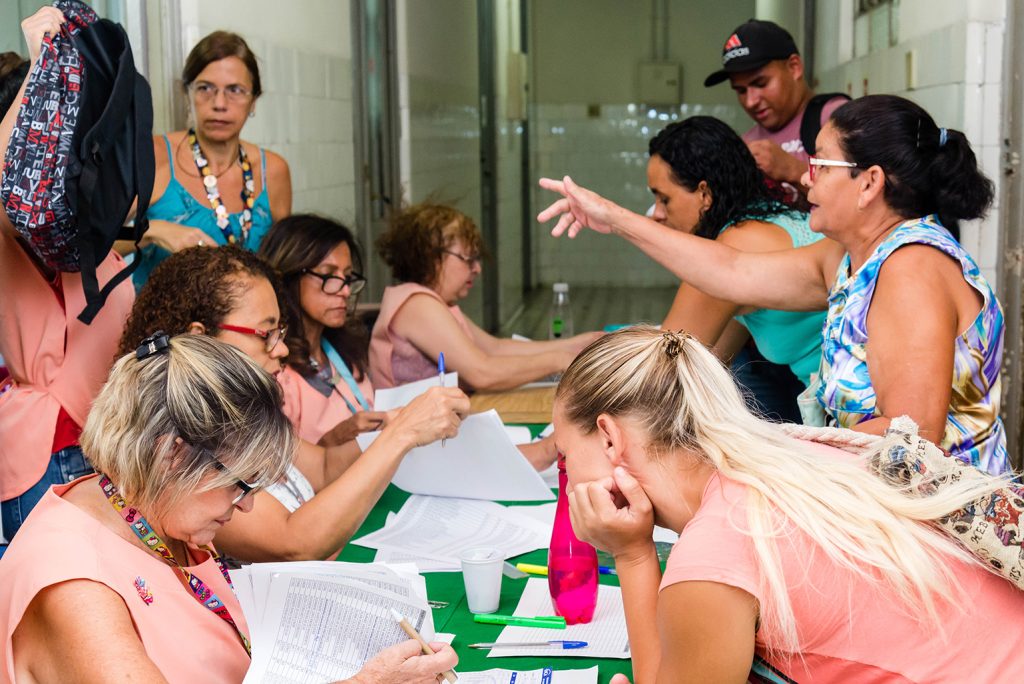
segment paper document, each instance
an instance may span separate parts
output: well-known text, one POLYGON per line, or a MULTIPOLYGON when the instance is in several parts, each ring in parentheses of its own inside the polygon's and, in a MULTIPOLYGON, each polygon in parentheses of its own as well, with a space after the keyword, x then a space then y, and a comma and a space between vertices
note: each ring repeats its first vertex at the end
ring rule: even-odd
POLYGON ((374 563, 414 563, 420 572, 424 573, 431 572, 461 572, 461 563, 456 560, 445 561, 393 549, 378 549, 374 559, 374 563))
MULTIPOLYGON (((537 505, 525 505, 509 506, 510 509, 528 516, 537 520, 545 524, 550 530, 553 526, 557 502, 553 502, 537 505)), ((662 542, 674 544, 678 541, 679 534, 665 527, 655 526, 653 533, 653 540, 656 542, 662 542)))
POLYGON ((467 672, 459 671, 458 675, 460 684, 596 684, 598 680, 598 666, 587 669, 567 670, 555 670, 549 668, 527 671, 518 671, 502 669, 494 669, 477 672, 467 672))
MULTIPOLYGON (((470 415, 462 422, 456 437, 416 448, 406 454, 392 480, 393 484, 410 493, 473 499, 517 501, 554 499, 554 495, 537 472, 510 440, 496 411, 492 410, 484 413, 470 415)), ((368 432, 357 436, 358 445, 364 453, 380 433, 368 432)))
MULTIPOLYGON (((558 651, 560 657, 612 658, 626 659, 631 657, 621 591, 619 587, 600 585, 593 620, 587 624, 568 625, 565 630, 506 626, 497 639, 496 643, 542 642, 554 640, 588 641, 588 646, 570 651, 558 651)), ((551 615, 552 608, 547 579, 531 578, 527 583, 514 614, 524 616, 551 615)), ((488 658, 510 656, 552 656, 551 649, 547 647, 503 647, 490 649, 488 658)))
POLYGON ((460 499, 413 495, 409 498, 394 519, 384 527, 352 542, 370 548, 393 551, 451 564, 460 565, 459 556, 464 549, 480 546, 489 546, 499 548, 506 558, 542 548, 546 548, 550 539, 550 527, 497 503, 460 499))
POLYGON ((390 609, 398 610, 427 640, 434 635, 432 613, 427 604, 423 579, 408 566, 322 562, 255 564, 234 572, 236 589, 248 597, 243 606, 252 644, 252 663, 244 680, 245 684, 272 682, 276 684, 320 684, 350 677, 361 669, 364 663, 383 649, 408 638, 391 616, 390 609))
MULTIPOLYGON (((432 377, 391 388, 375 389, 374 394, 374 411, 386 411, 403 407, 430 388, 439 386, 439 379, 436 375, 432 377)), ((445 373, 444 387, 458 387, 458 373, 445 373)))

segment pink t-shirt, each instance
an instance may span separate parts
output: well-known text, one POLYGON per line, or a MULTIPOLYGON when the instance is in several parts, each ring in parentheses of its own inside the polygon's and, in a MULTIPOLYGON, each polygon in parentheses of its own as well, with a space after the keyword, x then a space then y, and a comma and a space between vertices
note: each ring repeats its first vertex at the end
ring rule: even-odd
MULTIPOLYGON (((394 316, 410 297, 417 294, 426 294, 445 304, 441 298, 434 290, 415 283, 404 283, 399 285, 387 287, 383 295, 379 314, 372 332, 369 354, 371 380, 376 388, 388 388, 427 378, 438 373, 437 362, 424 354, 408 340, 396 334, 391 327, 394 316)), ((458 325, 471 340, 472 330, 458 305, 446 306, 458 325)))
MULTIPOLYGON (((322 437, 339 423, 353 415, 341 394, 356 408, 361 409, 360 404, 352 391, 343 380, 338 382, 333 393, 324 395, 292 367, 286 365, 277 378, 282 388, 284 399, 283 409, 301 438, 316 445, 322 437)), ((367 371, 357 384, 364 397, 372 408, 373 400, 373 388, 367 371)))
MULTIPOLYGON (((759 140, 770 140, 776 143, 786 152, 796 157, 803 162, 807 162, 810 156, 805 149, 800 137, 800 130, 806 106, 783 127, 775 131, 771 131, 758 124, 753 127, 743 134, 742 138, 747 143, 759 140)), ((821 118, 822 125, 827 122, 833 112, 849 100, 837 96, 826 102, 822 109, 821 118)), ((790 183, 782 183, 785 192, 787 204, 795 202, 800 195, 790 183)))
MULTIPOLYGON (((45 588, 72 579, 87 579, 104 585, 121 596, 148 655, 170 683, 189 684, 197 682, 241 683, 251 662, 234 628, 201 604, 182 583, 177 573, 159 558, 114 533, 94 517, 61 497, 75 486, 97 487, 97 476, 89 476, 49 490, 29 516, 0 563, 0 624, 5 632, 0 641, 0 684, 14 683, 12 636, 33 598, 45 588), (153 600, 146 604, 136 584, 143 581, 153 600)), ((244 634, 249 632, 240 605, 211 556, 202 563, 188 568, 221 599, 244 634)))
MULTIPOLYGON (((801 531, 778 540, 783 570, 802 645, 803 659, 783 656, 769 662, 798 682, 919 682, 959 684, 963 682, 1021 682, 1024 676, 1024 593, 1005 580, 982 570, 953 562, 957 583, 964 592, 962 606, 940 605, 945 639, 937 630, 908 616, 897 596, 838 566, 801 531)), ((700 507, 683 531, 668 560, 660 588, 686 581, 711 581, 739 588, 766 605, 759 582, 760 572, 751 538, 735 528, 746 529, 746 487, 715 473, 706 485, 700 507)), ((764 636, 771 626, 763 625, 756 639, 757 654, 766 657, 764 636)))

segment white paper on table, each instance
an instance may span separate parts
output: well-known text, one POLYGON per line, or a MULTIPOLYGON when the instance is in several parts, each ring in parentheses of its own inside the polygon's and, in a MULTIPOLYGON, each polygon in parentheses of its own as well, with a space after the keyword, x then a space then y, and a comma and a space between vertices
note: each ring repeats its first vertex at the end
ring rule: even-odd
POLYGON ((374 559, 374 563, 414 563, 420 573, 433 572, 461 572, 461 563, 454 561, 445 561, 388 548, 389 549, 378 549, 374 559))
POLYGON ((274 574, 261 623, 251 628, 259 637, 253 641, 262 647, 253 651, 253 660, 244 680, 244 684, 254 684, 268 679, 283 684, 311 684, 336 681, 351 676, 360 670, 365 662, 382 650, 408 638, 391 616, 390 609, 398 610, 428 641, 433 638, 432 614, 425 601, 417 597, 404 597, 372 587, 357 581, 319 575, 287 574, 274 574))
MULTIPOLYGON (((548 668, 526 671, 519 671, 503 669, 493 669, 477 672, 465 672, 460 670, 458 674, 459 682, 465 684, 596 684, 598 680, 598 667, 594 666, 587 669, 565 670, 555 670, 548 668)), ((563 655, 562 651, 554 655, 563 655)))
POLYGON ((405 503, 392 522, 380 529, 352 542, 369 548, 386 549, 451 563, 459 563, 459 554, 466 549, 479 546, 488 546, 500 549, 506 558, 547 547, 550 537, 550 527, 497 503, 464 499, 412 495, 405 503))
POLYGON ((678 540, 679 534, 667 528, 655 526, 654 531, 653 538, 655 542, 664 542, 674 545, 678 540))
POLYGON ((522 426, 504 425, 504 428, 511 442, 515 445, 526 444, 530 443, 533 439, 529 428, 522 426))
MULTIPOLYGON (((413 449, 406 454, 392 480, 393 484, 410 493, 471 499, 517 501, 550 500, 554 498, 550 488, 518 449, 512 444, 496 411, 492 410, 468 416, 461 424, 457 435, 442 444, 441 440, 413 449)), ((380 433, 368 432, 357 436, 358 445, 364 453, 380 433)))
MULTIPOLYGON (((621 591, 619 587, 600 585, 596 609, 592 621, 586 624, 568 625, 565 630, 506 626, 495 641, 499 643, 542 642, 553 640, 587 641, 588 646, 570 651, 559 651, 558 656, 565 657, 609 658, 626 659, 631 657, 621 591)), ((551 601, 547 579, 531 578, 527 582, 514 615, 531 616, 551 614, 551 601)), ((504 647, 490 649, 487 657, 530 656, 544 657, 552 655, 550 647, 504 647)))
MULTIPOLYGON (((425 379, 391 388, 375 389, 373 407, 375 411, 386 411, 403 407, 411 401, 431 388, 440 386, 439 376, 433 376, 425 379)), ((444 387, 458 387, 458 373, 452 372, 444 374, 444 387)))
MULTIPOLYGON (((549 530, 553 527, 557 501, 543 504, 531 506, 525 505, 509 506, 512 510, 535 519, 547 526, 549 530)), ((663 542, 674 544, 678 541, 679 534, 665 527, 655 526, 653 532, 653 540, 656 542, 663 542)))

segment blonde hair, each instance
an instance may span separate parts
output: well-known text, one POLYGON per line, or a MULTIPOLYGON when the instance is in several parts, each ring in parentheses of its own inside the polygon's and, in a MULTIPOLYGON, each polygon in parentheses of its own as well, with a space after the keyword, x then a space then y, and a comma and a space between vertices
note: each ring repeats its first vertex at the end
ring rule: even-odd
POLYGON ((800 652, 797 626, 776 541, 797 527, 839 565, 875 583, 880 578, 893 589, 910 615, 939 624, 937 602, 956 586, 949 565, 951 558, 985 567, 943 532, 928 524, 1005 484, 1005 480, 979 473, 947 484, 925 499, 884 482, 869 471, 870 453, 861 458, 833 459, 783 434, 777 425, 752 416, 732 378, 716 357, 690 336, 640 325, 608 335, 588 346, 565 371, 555 397, 565 418, 587 435, 595 429, 599 414, 627 417, 643 427, 649 437, 648 450, 654 457, 674 449, 686 449, 728 478, 748 487, 747 528, 739 530, 751 536, 761 573, 761 621, 780 636, 765 643, 770 651, 800 652))
POLYGON ((192 493, 230 486, 240 479, 268 484, 279 479, 290 463, 297 443, 291 424, 281 410, 282 394, 276 380, 236 348, 203 335, 182 335, 170 338, 168 351, 137 360, 135 352, 124 355, 113 366, 108 381, 93 404, 79 441, 86 456, 96 470, 109 476, 129 503, 153 516, 192 493), (225 467, 218 470, 217 460, 225 467))

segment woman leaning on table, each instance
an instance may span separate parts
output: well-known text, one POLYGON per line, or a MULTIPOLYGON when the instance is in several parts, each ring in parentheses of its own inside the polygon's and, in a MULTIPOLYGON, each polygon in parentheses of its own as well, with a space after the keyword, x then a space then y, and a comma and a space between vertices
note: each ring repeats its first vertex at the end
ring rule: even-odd
MULTIPOLYGON (((242 682, 250 663, 248 629, 232 587, 229 573, 211 543, 215 534, 235 513, 252 511, 255 491, 276 480, 287 468, 296 442, 289 422, 280 409, 280 390, 273 378, 238 350, 204 336, 155 336, 117 361, 89 416, 82 437, 83 448, 98 473, 49 490, 0 564, 0 682, 242 682)), ((422 657, 417 642, 408 642, 386 649, 369 661, 351 682, 431 682, 458 659, 448 645, 436 644, 437 654, 422 657)))
POLYGON ((202 38, 187 56, 181 76, 189 105, 190 128, 154 137, 156 165, 152 201, 148 210, 149 228, 142 241, 142 258, 132 278, 140 290, 153 268, 170 254, 189 247, 237 244, 254 252, 274 221, 291 214, 291 180, 287 162, 280 156, 241 139, 242 128, 254 114, 262 89, 256 57, 242 37, 226 31, 216 31, 202 38))
POLYGON ((900 96, 877 95, 861 98, 839 107, 817 137, 817 152, 804 179, 811 207, 810 227, 830 238, 798 249, 766 254, 742 253, 718 242, 679 233, 632 213, 574 184, 568 177, 563 181, 542 180, 541 185, 564 196, 539 216, 542 221, 562 214, 553 232, 573 235, 587 225, 598 232, 620 234, 693 286, 721 299, 766 308, 808 311, 828 305, 817 399, 829 423, 880 435, 893 417, 908 414, 920 427, 921 435, 988 473, 1002 473, 1008 468, 1004 428, 999 417, 1003 318, 997 298, 971 257, 946 229, 962 220, 981 217, 993 199, 992 183, 980 172, 972 148, 962 133, 938 127, 925 110, 900 96))
MULTIPOLYGON (((300 440, 283 477, 272 481, 266 490, 255 495, 251 511, 232 520, 217 535, 219 548, 233 557, 246 561, 323 559, 336 554, 350 539, 387 486, 406 453, 414 447, 456 434, 462 416, 470 411, 468 398, 457 388, 433 388, 398 412, 374 443, 362 454, 354 440, 328 449, 300 440)), ((139 295, 126 325, 121 344, 122 354, 134 350, 137 340, 160 329, 172 334, 188 333, 212 337, 239 348, 272 376, 277 377, 288 354, 277 273, 257 255, 233 245, 215 248, 190 248, 174 254, 158 266, 139 295)))
POLYGON ((1024 593, 999 576, 934 525, 934 521, 1005 486, 1005 480, 981 473, 947 484, 926 499, 911 495, 869 472, 868 457, 786 437, 777 426, 752 415, 724 366, 694 338, 645 326, 615 332, 584 350, 563 375, 555 398, 554 432, 568 469, 573 527, 580 536, 615 556, 637 683, 746 682, 755 655, 797 682, 1017 682, 1023 669, 1024 593), (681 533, 662 573, 651 536, 654 523, 681 533))

